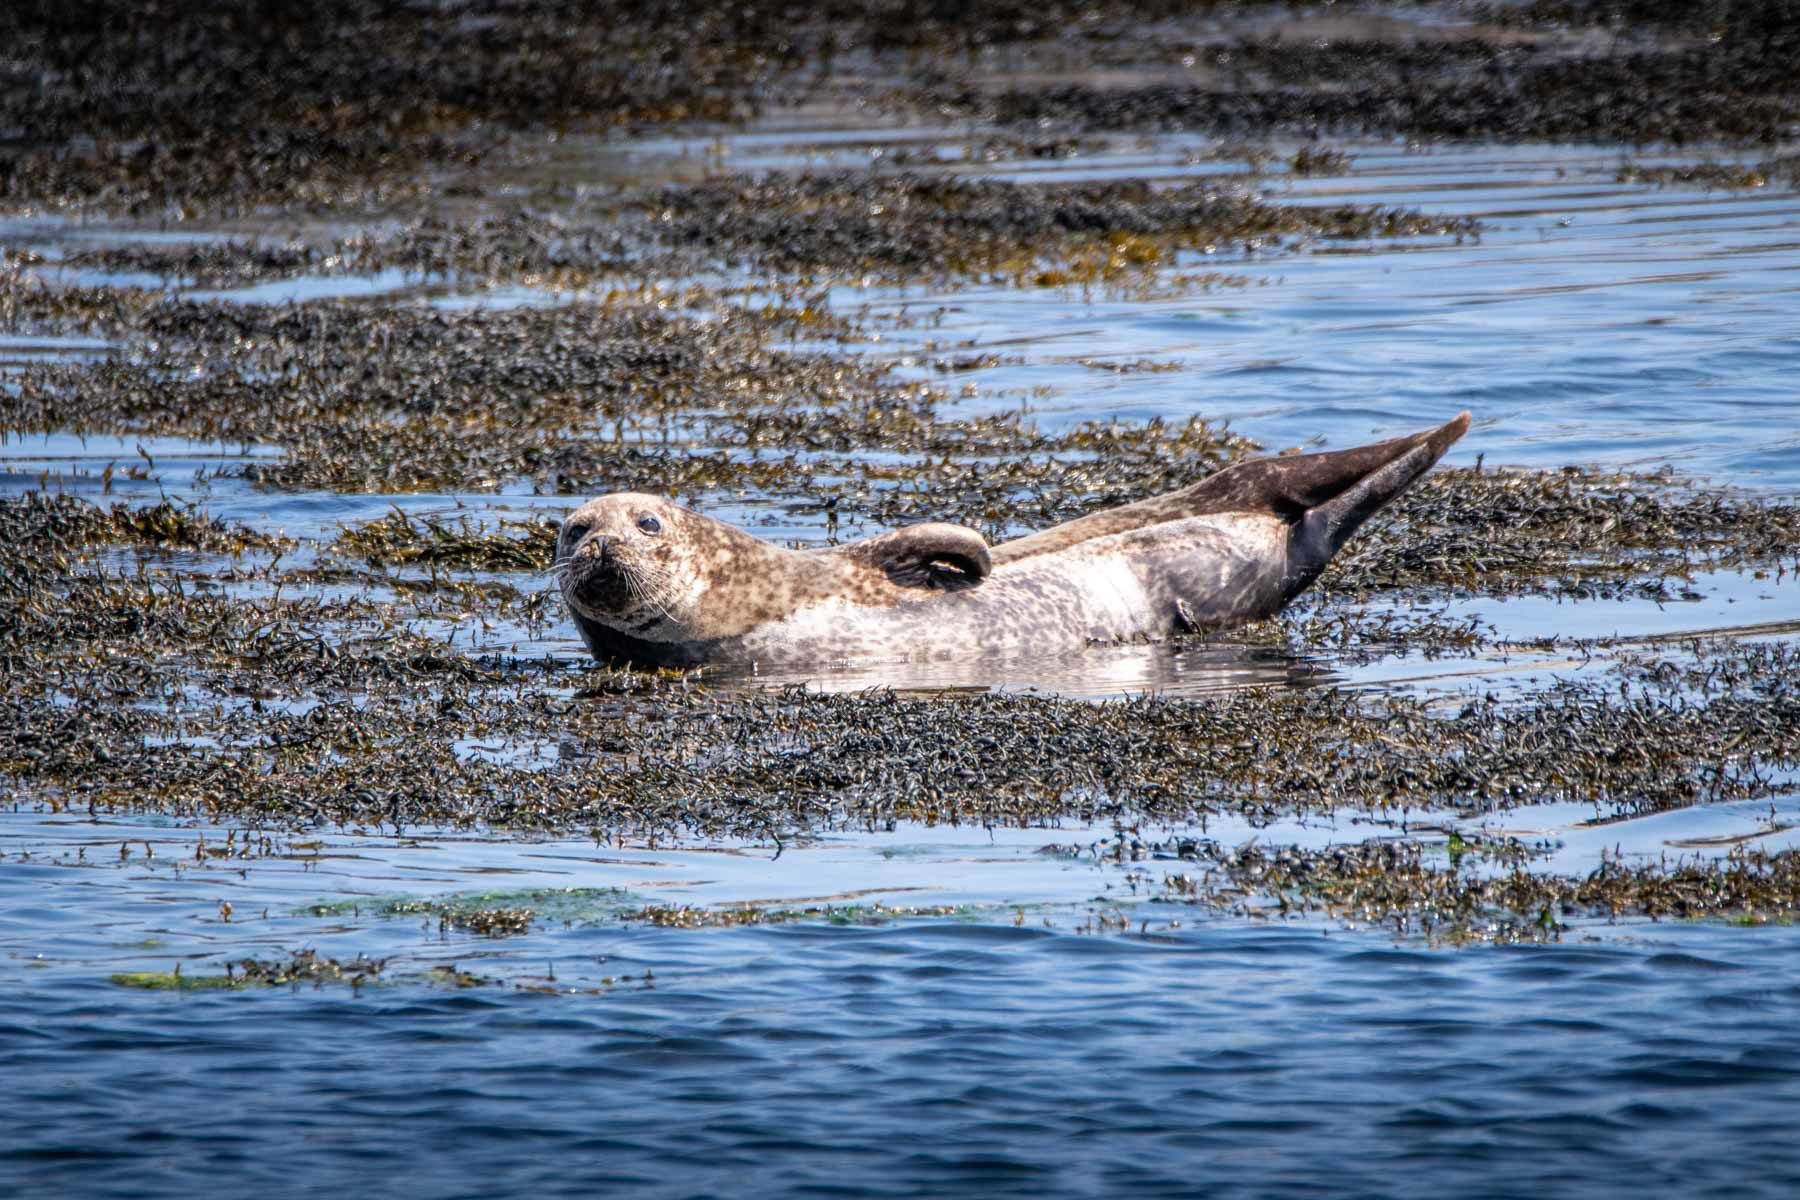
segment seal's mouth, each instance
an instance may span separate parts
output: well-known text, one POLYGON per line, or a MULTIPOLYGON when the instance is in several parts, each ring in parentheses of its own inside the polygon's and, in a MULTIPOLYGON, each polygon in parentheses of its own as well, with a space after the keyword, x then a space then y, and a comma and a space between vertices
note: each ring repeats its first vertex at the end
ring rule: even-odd
POLYGON ((618 555, 609 538, 599 537, 575 556, 564 580, 563 591, 568 601, 585 615, 596 618, 622 613, 634 605, 637 592, 632 570, 618 555))
POLYGON ((630 590, 621 572, 596 567, 574 582, 568 594, 583 607, 597 615, 616 613, 624 608, 630 597, 630 590))

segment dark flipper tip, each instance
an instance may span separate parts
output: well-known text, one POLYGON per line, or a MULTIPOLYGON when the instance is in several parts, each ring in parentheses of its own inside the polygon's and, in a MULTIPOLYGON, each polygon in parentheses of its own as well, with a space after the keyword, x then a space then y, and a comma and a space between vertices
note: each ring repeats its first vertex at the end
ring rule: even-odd
POLYGON ((1290 545, 1291 566, 1287 596, 1293 595, 1309 583, 1361 525, 1425 474, 1470 427, 1471 415, 1466 410, 1434 430, 1382 444, 1389 456, 1335 496, 1307 510, 1295 527, 1290 545))

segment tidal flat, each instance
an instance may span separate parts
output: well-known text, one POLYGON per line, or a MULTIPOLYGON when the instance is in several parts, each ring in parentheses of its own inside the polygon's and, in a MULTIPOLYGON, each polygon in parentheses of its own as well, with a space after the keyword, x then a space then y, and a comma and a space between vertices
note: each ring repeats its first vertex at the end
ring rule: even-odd
POLYGON ((1784 1029, 1800 866, 1800 426, 1793 400, 1800 18, 1791 4, 1365 4, 827 5, 804 16, 744 5, 509 5, 18 7, 0 15, 0 506, 0 981, 5 1094, 46 1114, 0 1165, 27 1192, 72 1169, 91 1194, 188 1193, 234 1162, 277 1195, 292 1136, 318 1140, 317 1178, 350 1182, 370 1154, 416 1164, 416 1194, 456 1193, 451 1162, 509 1190, 713 1194, 768 1166, 770 1194, 1179 1192, 1201 1172, 1225 1194, 1300 1190, 1328 1169, 1353 1192, 1411 1195, 1435 1172, 1491 1194, 1552 1194, 1603 1161, 1665 1187, 1785 1195, 1800 1163, 1771 1131, 1800 1088, 1784 1029), (1039 658, 656 674, 594 664, 575 635, 549 573, 560 515, 603 491, 656 491, 795 547, 947 519, 998 540, 1177 487, 1251 455, 1344 447, 1425 427, 1467 407, 1472 432, 1278 618, 1218 634, 1039 658), (180 1107, 276 1083, 266 1119, 183 1128, 102 1079, 114 1068, 180 1107), (511 1142, 492 1136, 572 1093, 613 1125, 554 1119, 511 1142), (382 1044, 440 1044, 439 1078, 382 1044))

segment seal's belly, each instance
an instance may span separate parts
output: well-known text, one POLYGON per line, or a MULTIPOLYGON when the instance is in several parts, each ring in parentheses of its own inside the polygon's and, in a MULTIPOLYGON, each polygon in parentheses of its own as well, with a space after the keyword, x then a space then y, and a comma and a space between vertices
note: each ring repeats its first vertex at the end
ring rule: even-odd
POLYGON ((973 589, 932 594, 913 602, 875 608, 834 600, 810 606, 745 636, 733 657, 762 662, 901 660, 969 655, 1057 654, 1093 643, 1162 637, 1189 626, 1224 624, 1265 615, 1280 604, 1280 584, 1286 565, 1286 525, 1275 517, 1229 515, 1185 520, 1096 539, 1066 550, 1006 564, 973 589))

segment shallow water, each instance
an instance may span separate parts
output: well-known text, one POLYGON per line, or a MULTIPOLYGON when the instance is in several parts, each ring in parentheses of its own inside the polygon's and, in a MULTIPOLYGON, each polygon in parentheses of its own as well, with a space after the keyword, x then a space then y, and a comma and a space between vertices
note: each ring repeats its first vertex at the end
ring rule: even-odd
MULTIPOLYGON (((15 1118, 0 1148, 0 1180, 11 1194, 153 1195, 378 1187, 393 1194, 900 1195, 1793 1194, 1800 1161, 1787 1128, 1800 1088, 1791 1017, 1800 996, 1800 932, 1780 926, 1580 924, 1557 946, 1452 950, 1327 920, 1214 914, 1151 901, 1166 863, 1106 861, 1107 829, 877 831, 801 844, 654 847, 511 841, 433 831, 321 831, 272 839, 175 823, 0 811, 0 1095, 15 1118), (159 992, 113 982, 131 971, 217 977, 226 963, 303 951, 388 964, 363 984, 159 992), (824 911, 758 927, 666 928, 633 918, 649 904, 732 912, 746 905, 824 911), (394 904, 528 906, 541 914, 526 934, 491 939, 394 904)), ((1763 492, 1800 495, 1800 427, 1791 382, 1800 366, 1800 196, 1616 184, 1613 148, 1407 148, 1354 144, 1347 176, 1262 181, 1295 200, 1410 205, 1484 218, 1480 240, 1396 246, 1321 245, 1182 265, 1246 276, 1245 285, 1163 299, 1060 291, 839 289, 832 302, 896 318, 868 352, 924 372, 925 342, 1002 351, 1001 365, 957 375, 960 412, 1030 407, 1047 426, 1107 416, 1223 419, 1269 446, 1343 446, 1422 427, 1466 406, 1478 420, 1451 463, 1659 466, 1763 492), (1143 359, 1181 369, 1117 373, 1092 366, 1143 359), (943 321, 914 329, 901 316, 941 308, 943 321)), ((1336 684, 1433 692, 1497 691, 1602 668, 1549 648, 1470 657, 1284 655, 1230 647, 1123 647, 971 673, 965 664, 928 664, 914 673, 745 678, 740 685, 1032 688, 1086 697, 1336 684)), ((0 487, 19 492, 44 479, 80 495, 141 501, 169 495, 257 528, 320 538, 391 511, 485 519, 559 514, 567 501, 524 494, 383 497, 261 491, 216 473, 266 449, 57 435, 0 445, 0 487)), ((1210 827, 1207 837, 1308 845, 1463 829, 1541 842, 1545 868, 1578 875, 1615 848, 1632 861, 1791 845, 1800 810, 1792 791, 1776 804, 1710 806, 1612 824, 1588 806, 1542 806, 1479 824, 1427 813, 1422 827, 1352 815, 1286 828, 1210 827)), ((1690 601, 1464 601, 1445 611, 1514 639, 1616 637, 1631 645, 1707 632, 1792 639, 1800 619, 1800 580, 1699 575, 1690 601)), ((557 170, 593 180, 688 172, 702 153, 737 170, 856 161, 901 138, 961 157, 956 130, 820 130, 801 124, 700 139, 572 149, 557 170)), ((1181 177, 1233 169, 1189 158, 1201 142, 1164 137, 1065 162, 976 168, 1014 178, 1181 177)), ((540 303, 545 294, 476 292, 392 275, 294 280, 223 292, 248 304, 397 292, 435 303, 540 303)), ((170 236, 125 226, 29 221, 0 226, 0 238, 54 257, 70 243, 170 236)), ((822 520, 747 498, 716 506, 776 539, 822 540, 822 520)), ((0 341, 0 374, 30 362, 109 353, 93 339, 0 341)), ((480 647, 581 655, 572 630, 495 625, 480 647)), ((467 747, 465 755, 555 753, 555 747, 467 747)))

